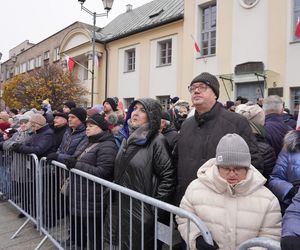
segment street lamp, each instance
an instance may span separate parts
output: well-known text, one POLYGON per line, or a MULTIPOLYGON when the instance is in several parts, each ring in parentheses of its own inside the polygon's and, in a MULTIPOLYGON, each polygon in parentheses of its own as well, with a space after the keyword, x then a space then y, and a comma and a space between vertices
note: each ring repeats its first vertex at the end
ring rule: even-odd
POLYGON ((81 10, 83 10, 89 14, 93 16, 93 28, 92 47, 92 68, 91 72, 92 76, 91 93, 91 105, 93 108, 94 92, 94 86, 95 60, 95 45, 96 27, 96 18, 99 17, 108 16, 108 12, 111 10, 114 0, 102 0, 104 8, 107 11, 104 13, 99 13, 93 12, 88 9, 84 6, 83 5, 86 0, 78 0, 78 1, 81 5, 81 10))

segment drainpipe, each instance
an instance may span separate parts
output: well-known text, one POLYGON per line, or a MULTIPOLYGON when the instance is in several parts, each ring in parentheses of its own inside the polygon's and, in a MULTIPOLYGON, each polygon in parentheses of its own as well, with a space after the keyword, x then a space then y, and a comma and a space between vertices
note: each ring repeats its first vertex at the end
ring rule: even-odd
POLYGON ((108 52, 107 45, 108 44, 104 43, 104 48, 106 52, 106 62, 105 77, 105 99, 107 98, 108 86, 108 52))

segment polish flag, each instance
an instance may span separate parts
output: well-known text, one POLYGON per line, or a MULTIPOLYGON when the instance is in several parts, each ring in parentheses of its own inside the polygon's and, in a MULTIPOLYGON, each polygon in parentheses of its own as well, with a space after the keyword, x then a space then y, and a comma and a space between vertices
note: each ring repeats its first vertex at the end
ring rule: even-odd
POLYGON ((70 56, 65 55, 65 59, 67 62, 68 68, 71 73, 74 69, 75 65, 75 60, 74 59, 69 57, 70 56))
POLYGON ((194 42, 194 46, 197 53, 200 53, 201 52, 200 47, 194 37, 191 35, 192 38, 194 42))
POLYGON ((298 16, 298 18, 295 31, 295 35, 298 39, 300 36, 300 19, 298 16))

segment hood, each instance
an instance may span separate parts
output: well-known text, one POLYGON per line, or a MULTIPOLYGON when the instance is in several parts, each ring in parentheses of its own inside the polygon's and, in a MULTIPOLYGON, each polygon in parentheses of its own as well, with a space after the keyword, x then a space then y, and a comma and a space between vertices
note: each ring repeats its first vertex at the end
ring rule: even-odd
POLYGON ((124 123, 124 127, 123 127, 128 137, 128 121, 131 117, 132 112, 134 107, 137 102, 141 103, 144 107, 146 111, 149 121, 149 131, 150 131, 147 137, 148 139, 153 137, 156 133, 157 134, 160 128, 160 124, 162 112, 162 110, 161 106, 158 101, 151 98, 140 98, 131 103, 131 104, 128 109, 128 111, 125 122, 124 123))
POLYGON ((219 174, 218 168, 215 163, 216 163, 215 158, 209 160, 198 169, 197 176, 199 181, 208 187, 216 192, 221 194, 223 193, 227 193, 231 196, 239 195, 244 196, 251 194, 260 188, 265 184, 266 180, 256 168, 251 165, 248 170, 246 178, 239 183, 234 186, 227 183, 219 174))
POLYGON ((300 150, 300 131, 295 130, 291 130, 285 135, 284 140, 284 148, 289 152, 299 152, 300 150))

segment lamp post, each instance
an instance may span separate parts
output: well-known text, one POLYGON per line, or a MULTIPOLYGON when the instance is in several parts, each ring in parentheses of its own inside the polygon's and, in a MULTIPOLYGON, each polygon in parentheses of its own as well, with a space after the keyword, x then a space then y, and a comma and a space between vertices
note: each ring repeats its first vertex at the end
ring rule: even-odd
POLYGON ((102 0, 104 8, 107 11, 103 13, 98 13, 90 11, 90 10, 83 5, 86 0, 78 0, 78 1, 81 5, 81 10, 82 10, 93 16, 93 27, 92 46, 92 68, 91 72, 92 76, 91 93, 91 106, 93 106, 94 94, 94 84, 95 64, 95 45, 96 27, 96 18, 99 17, 108 16, 108 12, 111 10, 114 0, 102 0))

